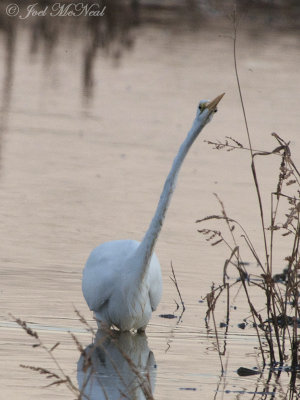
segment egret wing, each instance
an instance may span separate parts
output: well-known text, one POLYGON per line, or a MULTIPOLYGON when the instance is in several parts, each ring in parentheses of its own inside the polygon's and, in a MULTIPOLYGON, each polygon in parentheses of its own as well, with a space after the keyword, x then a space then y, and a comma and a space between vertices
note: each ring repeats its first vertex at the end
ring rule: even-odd
POLYGON ((117 272, 112 263, 112 257, 105 245, 100 245, 93 250, 90 255, 83 270, 82 289, 85 299, 90 309, 94 311, 99 310, 104 303, 110 298, 115 283, 117 272))
POLYGON ((116 241, 106 242, 95 248, 91 253, 87 261, 83 271, 82 290, 87 303, 90 309, 97 312, 105 302, 109 300, 114 290, 120 290, 122 277, 122 268, 125 259, 132 254, 137 249, 139 242, 132 240, 118 240, 116 241))
POLYGON ((152 256, 150 263, 149 272, 149 294, 151 306, 152 310, 155 311, 161 299, 162 293, 162 281, 161 270, 159 262, 157 257, 155 253, 152 256))

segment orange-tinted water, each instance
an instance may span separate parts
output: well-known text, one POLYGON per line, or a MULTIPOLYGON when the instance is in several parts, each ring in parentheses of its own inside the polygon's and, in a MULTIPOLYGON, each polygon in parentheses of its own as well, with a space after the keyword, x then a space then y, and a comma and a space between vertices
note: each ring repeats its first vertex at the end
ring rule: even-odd
MULTIPOLYGON (((218 391, 228 390, 233 399, 241 390, 244 398, 250 398, 256 387, 257 377, 239 378, 235 372, 240 365, 251 368, 259 364, 254 348, 257 344, 252 329, 242 331, 234 325, 228 339, 229 357, 223 359, 227 366, 226 384, 220 381, 220 367, 213 336, 207 333, 204 323, 206 305, 198 301, 209 291, 212 281, 221 282, 224 259, 229 256, 225 247, 211 247, 197 231, 196 219, 219 212, 219 206, 213 194, 217 193, 224 202, 228 213, 246 227, 258 250, 262 251, 259 216, 247 152, 215 151, 202 140, 223 140, 225 136, 231 136, 246 144, 246 137, 233 67, 232 23, 218 19, 198 31, 181 27, 180 34, 151 24, 142 25, 132 31, 132 48, 123 52, 117 64, 104 52, 99 52, 94 62, 93 98, 85 99, 81 83, 83 64, 82 56, 88 44, 81 38, 62 35, 49 60, 42 52, 29 56, 30 31, 23 22, 19 23, 12 49, 5 45, 1 48, 2 110, 0 125, 1 140, 0 179, 0 217, 1 275, 0 336, 3 365, 0 375, 3 398, 30 399, 73 398, 64 386, 41 389, 49 382, 33 372, 19 368, 20 363, 56 369, 45 352, 31 347, 35 341, 10 322, 9 313, 33 323, 44 342, 50 347, 59 340, 60 346, 55 351, 64 370, 76 382, 78 352, 67 330, 73 329, 85 347, 91 342, 90 335, 85 333, 73 310, 74 305, 90 321, 91 315, 81 294, 81 271, 90 250, 103 241, 126 238, 141 239, 151 219, 165 179, 177 150, 192 122, 198 101, 226 92, 213 121, 208 125, 192 148, 184 164, 156 249, 162 266, 164 285, 163 299, 147 331, 149 347, 154 354, 157 365, 154 397, 158 399, 213 398, 218 391), (173 313, 177 292, 169 278, 172 259, 186 309, 179 327, 175 320, 161 319, 158 314, 173 313)), ((254 148, 270 150, 277 146, 270 134, 274 131, 291 142, 296 161, 300 148, 298 136, 300 122, 299 105, 299 38, 294 31, 280 31, 267 27, 259 37, 252 37, 249 26, 241 25, 238 37, 238 61, 245 104, 254 148)), ((269 191, 275 189, 279 158, 258 161, 264 205, 269 206, 269 191)), ((282 240, 277 243, 274 267, 275 272, 282 271, 287 243, 282 240)), ((235 318, 239 322, 247 313, 247 305, 238 303, 235 318)), ((258 272, 253 264, 252 272, 258 272)))

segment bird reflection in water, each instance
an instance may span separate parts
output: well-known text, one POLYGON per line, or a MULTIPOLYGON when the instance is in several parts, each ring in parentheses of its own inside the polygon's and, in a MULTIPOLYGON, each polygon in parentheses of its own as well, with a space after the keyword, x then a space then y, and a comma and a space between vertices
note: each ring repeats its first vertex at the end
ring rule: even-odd
POLYGON ((156 373, 156 364, 153 352, 149 349, 145 333, 137 333, 113 331, 109 330, 105 331, 98 329, 94 342, 85 349, 78 362, 77 369, 77 375, 78 385, 82 395, 82 399, 88 400, 115 399, 126 399, 135 400, 152 399, 155 385, 156 373))

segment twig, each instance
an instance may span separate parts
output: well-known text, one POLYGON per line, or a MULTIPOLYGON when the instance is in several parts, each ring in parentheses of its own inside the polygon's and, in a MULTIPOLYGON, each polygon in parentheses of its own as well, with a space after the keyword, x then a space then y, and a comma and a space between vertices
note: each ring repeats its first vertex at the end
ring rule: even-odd
POLYGON ((63 369, 55 356, 53 350, 59 345, 57 343, 49 349, 44 344, 36 331, 34 331, 29 327, 28 327, 27 323, 19 318, 17 318, 10 314, 10 315, 14 320, 27 334, 31 336, 37 340, 37 347, 40 347, 45 350, 48 355, 52 360, 56 366, 60 374, 59 375, 51 371, 41 367, 30 366, 26 365, 21 365, 22 368, 27 368, 40 373, 47 375, 47 377, 57 379, 51 384, 56 385, 65 384, 72 393, 77 395, 79 394, 79 390, 68 375, 66 375, 63 369))
POLYGON ((171 260, 171 265, 172 275, 174 276, 170 276, 170 278, 174 284, 176 288, 181 302, 182 308, 182 312, 178 320, 177 325, 181 319, 183 314, 185 310, 185 307, 184 302, 181 295, 175 274, 175 273, 172 262, 171 260))
POLYGON ((240 82, 237 64, 237 57, 236 50, 237 36, 238 22, 236 12, 236 8, 234 9, 233 18, 234 33, 233 42, 233 47, 234 67, 235 73, 238 89, 244 120, 248 141, 250 150, 251 158, 251 168, 256 190, 259 206, 261 222, 265 251, 266 259, 267 271, 271 273, 269 265, 269 257, 265 230, 264 215, 261 197, 257 176, 254 160, 254 155, 252 146, 250 133, 246 114, 242 92, 240 82))

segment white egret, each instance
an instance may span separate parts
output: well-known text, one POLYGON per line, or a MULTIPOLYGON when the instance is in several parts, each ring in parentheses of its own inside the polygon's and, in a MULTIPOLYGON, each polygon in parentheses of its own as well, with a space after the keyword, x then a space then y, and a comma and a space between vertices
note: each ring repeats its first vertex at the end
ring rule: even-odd
POLYGON ((193 143, 203 128, 211 119, 218 103, 225 94, 221 94, 212 101, 201 101, 197 109, 196 117, 188 134, 181 146, 175 158, 171 169, 165 183, 156 211, 142 242, 131 240, 119 240, 103 243, 92 251, 86 263, 83 273, 82 288, 85 299, 100 328, 103 324, 109 327, 114 326, 123 331, 134 329, 141 331, 145 330, 153 312, 158 307, 162 293, 162 282, 160 265, 157 257, 153 251, 164 220, 165 215, 174 191, 178 174, 185 157, 193 143))

